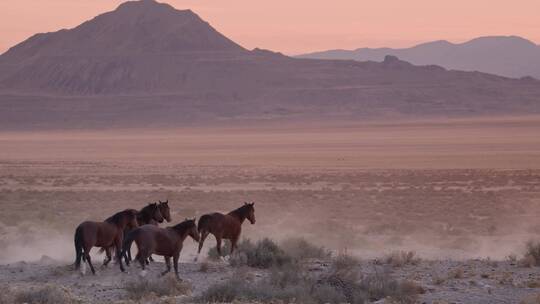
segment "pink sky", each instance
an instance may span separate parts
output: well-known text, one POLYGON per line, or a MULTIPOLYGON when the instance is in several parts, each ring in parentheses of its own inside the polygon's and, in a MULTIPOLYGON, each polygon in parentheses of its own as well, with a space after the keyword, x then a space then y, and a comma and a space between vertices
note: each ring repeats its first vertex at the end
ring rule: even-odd
MULTIPOLYGON (((249 49, 259 47, 292 54, 335 48, 351 49, 361 47, 404 47, 427 41, 443 39, 460 42, 479 36, 494 35, 519 35, 538 43, 540 39, 540 0, 402 0, 338 0, 334 1, 290 0, 255 1, 251 0, 171 0, 165 1, 179 9, 190 8, 222 33, 249 49)), ((46 32, 73 27, 101 13, 112 10, 124 1, 116 0, 1 0, 0 5, 0 53, 37 32, 46 32)))

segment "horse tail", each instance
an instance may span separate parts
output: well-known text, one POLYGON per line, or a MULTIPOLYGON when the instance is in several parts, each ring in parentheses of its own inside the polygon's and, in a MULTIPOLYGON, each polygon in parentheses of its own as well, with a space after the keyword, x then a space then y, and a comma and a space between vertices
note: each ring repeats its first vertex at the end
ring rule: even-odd
POLYGON ((208 232, 209 230, 209 225, 211 220, 211 216, 207 214, 200 217, 197 226, 197 228, 200 234, 201 234, 204 232, 208 232))
POLYGON ((83 252, 83 242, 84 244, 82 227, 78 226, 76 229, 74 237, 74 243, 76 256, 75 263, 75 269, 79 269, 81 262, 81 258, 85 263, 85 258, 83 252))

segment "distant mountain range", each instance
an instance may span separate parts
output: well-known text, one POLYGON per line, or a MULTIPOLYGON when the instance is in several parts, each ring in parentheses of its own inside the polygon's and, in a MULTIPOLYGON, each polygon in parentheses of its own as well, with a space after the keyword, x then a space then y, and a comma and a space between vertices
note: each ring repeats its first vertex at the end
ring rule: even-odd
POLYGON ((126 2, 113 11, 98 16, 72 29, 36 35, 13 47, 0 56, 0 130, 30 128, 90 128, 168 126, 187 124, 208 124, 219 121, 274 119, 285 120, 340 120, 393 119, 401 117, 465 116, 522 113, 540 113, 540 81, 532 79, 511 79, 478 72, 448 71, 438 66, 416 66, 389 55, 381 62, 360 62, 349 60, 324 60, 291 58, 278 53, 259 49, 247 50, 221 34, 190 10, 178 10, 169 5, 150 0, 126 2))
POLYGON ((361 61, 382 61, 386 55, 396 56, 403 60, 419 65, 438 65, 448 69, 468 71, 477 71, 515 78, 530 76, 540 79, 540 46, 523 38, 515 36, 494 36, 477 38, 464 43, 455 44, 442 40, 422 44, 409 48, 398 49, 384 48, 361 48, 354 50, 331 50, 301 55, 296 57, 303 58, 330 59, 349 59, 361 61))

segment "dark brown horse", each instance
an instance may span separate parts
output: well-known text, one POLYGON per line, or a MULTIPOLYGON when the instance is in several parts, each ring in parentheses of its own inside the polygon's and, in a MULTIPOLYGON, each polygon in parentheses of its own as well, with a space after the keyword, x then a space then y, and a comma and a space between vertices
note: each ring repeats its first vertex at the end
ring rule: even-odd
MULTIPOLYGON (((116 248, 116 255, 122 272, 124 269, 120 257, 123 240, 124 230, 128 228, 135 228, 138 226, 136 218, 137 216, 137 211, 133 209, 128 209, 119 212, 108 218, 103 222, 86 221, 80 224, 76 229, 74 237, 74 242, 76 255, 75 266, 78 270, 81 265, 81 259, 89 264, 93 274, 95 274, 95 270, 91 262, 90 251, 93 247, 116 248)), ((107 249, 107 259, 105 265, 111 260, 110 251, 107 249)), ((84 275, 86 263, 83 264, 82 272, 84 275)))
MULTIPOLYGON (((138 212, 137 219, 138 225, 141 226, 148 224, 154 225, 156 226, 164 221, 164 218, 168 223, 171 220, 170 215, 170 209, 167 201, 163 202, 159 201, 159 204, 155 203, 149 204, 143 208, 138 212)), ((128 249, 124 257, 126 262, 132 260, 131 250, 128 249)), ((150 257, 149 257, 150 262, 154 260, 150 257)), ((129 231, 125 231, 126 235, 129 231)))
POLYGON ((171 271, 171 257, 173 260, 176 277, 179 278, 178 271, 178 262, 183 243, 188 235, 198 242, 199 238, 195 219, 187 220, 172 227, 160 228, 154 225, 147 225, 141 226, 129 232, 124 241, 124 251, 128 250, 131 246, 132 242, 136 242, 138 249, 136 259, 140 264, 142 268, 142 274, 145 275, 146 260, 152 254, 164 256, 167 268, 162 274, 163 275, 171 271))
POLYGON ((197 260, 206 238, 210 233, 215 236, 217 244, 217 249, 219 256, 222 256, 221 247, 222 239, 227 239, 231 241, 231 250, 230 254, 232 254, 236 248, 241 232, 241 224, 247 219, 253 224, 255 224, 255 214, 254 203, 249 203, 245 202, 243 206, 228 213, 229 214, 216 213, 206 214, 199 218, 198 226, 200 237, 198 252, 198 256, 194 259, 197 260))

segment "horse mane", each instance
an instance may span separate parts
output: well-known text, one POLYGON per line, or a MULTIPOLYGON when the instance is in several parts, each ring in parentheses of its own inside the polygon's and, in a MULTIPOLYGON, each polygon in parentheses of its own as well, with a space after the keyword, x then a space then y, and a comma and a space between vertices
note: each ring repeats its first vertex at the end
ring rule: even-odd
POLYGON ((151 210, 155 205, 157 209, 157 206, 159 205, 149 204, 148 204, 139 211, 138 210, 137 215, 138 219, 145 221, 147 221, 151 219, 153 215, 151 212, 151 210))
POLYGON ((252 206, 250 205, 244 205, 228 213, 228 215, 234 216, 241 220, 247 217, 247 213, 252 206))

